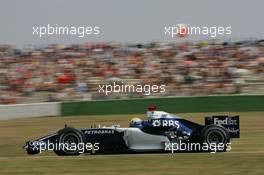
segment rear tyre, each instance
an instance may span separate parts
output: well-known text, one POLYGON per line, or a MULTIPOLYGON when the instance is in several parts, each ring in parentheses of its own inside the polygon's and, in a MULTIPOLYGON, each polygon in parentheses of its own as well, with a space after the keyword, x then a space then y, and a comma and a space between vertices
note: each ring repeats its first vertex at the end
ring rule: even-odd
POLYGON ((226 151, 227 145, 230 141, 230 136, 228 132, 224 127, 217 125, 207 125, 209 126, 205 126, 205 127, 201 132, 201 140, 202 144, 207 144, 209 147, 209 151, 215 151, 217 152, 226 151))
POLYGON ((68 127, 67 127, 59 131, 58 132, 58 138, 60 147, 58 149, 54 149, 54 151, 57 155, 62 156, 73 156, 80 155, 80 152, 84 150, 78 150, 78 145, 82 143, 83 144, 85 144, 85 138, 84 134, 80 131, 74 128, 68 127), (73 148, 75 149, 72 149, 73 148))

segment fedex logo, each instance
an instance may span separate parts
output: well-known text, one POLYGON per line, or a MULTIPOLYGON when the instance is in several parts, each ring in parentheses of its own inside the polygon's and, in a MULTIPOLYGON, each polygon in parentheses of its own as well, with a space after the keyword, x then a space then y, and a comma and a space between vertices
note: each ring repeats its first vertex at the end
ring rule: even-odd
POLYGON ((232 120, 232 119, 227 117, 227 118, 224 119, 214 118, 214 124, 223 125, 237 125, 237 120, 232 120))

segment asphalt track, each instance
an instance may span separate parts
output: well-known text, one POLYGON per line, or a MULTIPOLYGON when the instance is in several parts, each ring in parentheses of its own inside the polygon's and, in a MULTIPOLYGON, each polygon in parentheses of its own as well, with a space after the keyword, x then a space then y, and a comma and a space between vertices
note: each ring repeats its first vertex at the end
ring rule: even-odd
MULTIPOLYGON (((264 147, 264 129, 263 125, 264 121, 264 112, 244 112, 239 114, 241 117, 241 138, 232 141, 232 147, 231 151, 223 153, 184 153, 142 154, 129 154, 107 155, 94 155, 86 154, 74 157, 60 157, 51 152, 47 152, 37 155, 27 155, 22 147, 26 140, 36 138, 57 130, 63 127, 66 122, 69 126, 81 127, 88 127, 92 124, 110 125, 119 123, 122 126, 126 127, 130 118, 135 117, 139 117, 143 118, 144 115, 131 115, 127 116, 119 115, 115 116, 111 115, 107 116, 57 117, 52 117, 20 119, 5 121, 0 121, 0 175, 11 174, 19 174, 23 175, 40 174, 61 174, 65 175, 76 174, 141 174, 151 174, 155 175, 164 174, 211 174, 264 174, 264 147)), ((186 118, 202 124, 204 117, 216 113, 191 113, 189 114, 178 114, 186 118)), ((233 115, 238 113, 227 113, 233 115)))
MULTIPOLYGON (((149 156, 147 157, 156 156, 173 156, 179 154, 189 154, 187 153, 161 153, 163 154, 157 153, 152 153, 150 154, 117 154, 99 155, 95 155, 85 154, 77 156, 79 160, 80 159, 86 159, 88 155, 89 156, 96 156, 96 158, 105 157, 117 157, 132 156, 136 156, 134 157, 141 156, 149 156)), ((62 157, 55 155, 46 155, 42 156, 23 156, 5 157, 0 157, 0 160, 14 159, 39 159, 52 158, 56 158, 60 159, 62 157)), ((220 153, 192 153, 195 154, 264 154, 264 151, 242 151, 238 152, 232 151, 228 151, 230 152, 220 153)))

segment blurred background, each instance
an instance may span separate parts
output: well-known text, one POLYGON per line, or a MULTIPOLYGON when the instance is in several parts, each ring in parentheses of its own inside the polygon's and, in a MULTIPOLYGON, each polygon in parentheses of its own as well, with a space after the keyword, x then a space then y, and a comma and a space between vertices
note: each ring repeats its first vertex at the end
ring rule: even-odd
POLYGON ((0 37, 0 104, 9 104, 60 101, 135 98, 145 98, 153 96, 193 96, 223 94, 264 94, 264 50, 262 12, 263 2, 255 0, 237 3, 226 0, 215 2, 208 0, 202 2, 184 1, 161 1, 151 2, 144 0, 125 1, 121 0, 102 1, 102 0, 95 1, 75 0, 77 1, 48 0, 40 5, 33 0, 26 1, 10 0, 1 4, 0 11, 1 30, 0 37), (195 35, 179 38, 170 38, 164 34, 164 26, 173 26, 180 23, 188 24, 192 26, 232 26, 232 35, 219 35, 212 40, 207 36, 195 35), (81 38, 74 36, 47 36, 40 38, 32 34, 32 26, 45 26, 49 24, 62 26, 66 25, 75 26, 100 26, 100 35, 81 38), (166 84, 166 93, 153 93, 149 96, 138 93, 114 93, 107 95, 98 93, 98 84, 108 84, 118 82, 125 84, 166 84))
POLYGON ((68 45, 51 44, 44 47, 29 47, 22 49, 18 49, 9 45, 0 45, 0 104, 6 104, 81 100, 113 99, 128 98, 143 98, 155 96, 189 96, 223 94, 264 94, 264 40, 253 40, 230 42, 215 41, 187 42, 178 43, 158 42, 151 42, 143 44, 125 44, 110 42, 103 42, 68 45), (114 82, 118 82, 131 85, 140 84, 157 85, 166 84, 166 93, 153 93, 149 96, 143 95, 143 93, 112 93, 107 96, 103 93, 98 92, 100 84, 110 84, 114 82))

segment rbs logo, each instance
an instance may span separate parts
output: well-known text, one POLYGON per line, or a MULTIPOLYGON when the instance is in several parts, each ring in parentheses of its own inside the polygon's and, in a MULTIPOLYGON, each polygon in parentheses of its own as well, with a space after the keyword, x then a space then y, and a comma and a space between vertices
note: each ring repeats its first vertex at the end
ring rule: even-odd
POLYGON ((180 121, 172 120, 159 120, 155 119, 157 120, 152 120, 152 126, 155 127, 174 127, 178 128, 180 127, 179 122, 180 121))

